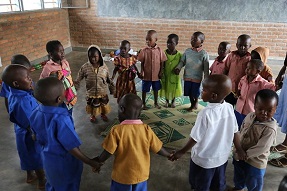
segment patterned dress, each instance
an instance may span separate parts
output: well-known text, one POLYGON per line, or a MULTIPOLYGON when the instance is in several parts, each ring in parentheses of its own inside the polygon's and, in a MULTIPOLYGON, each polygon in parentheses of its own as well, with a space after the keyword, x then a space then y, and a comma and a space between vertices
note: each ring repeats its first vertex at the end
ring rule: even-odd
POLYGON ((182 89, 180 76, 175 74, 173 71, 174 69, 178 64, 181 59, 182 54, 179 52, 178 51, 175 55, 171 55, 169 54, 165 51, 166 57, 167 55, 167 60, 165 61, 164 74, 164 75, 161 80, 162 85, 162 89, 160 90, 159 94, 161 97, 165 97, 168 100, 173 100, 174 98, 182 96, 182 89))
POLYGON ((114 96, 116 98, 118 103, 119 101, 125 94, 132 93, 136 94, 136 91, 134 79, 136 75, 137 71, 136 72, 136 67, 135 65, 137 61, 135 57, 133 56, 126 58, 120 56, 116 57, 115 58, 114 63, 117 68, 118 76, 116 83, 116 90, 114 96))

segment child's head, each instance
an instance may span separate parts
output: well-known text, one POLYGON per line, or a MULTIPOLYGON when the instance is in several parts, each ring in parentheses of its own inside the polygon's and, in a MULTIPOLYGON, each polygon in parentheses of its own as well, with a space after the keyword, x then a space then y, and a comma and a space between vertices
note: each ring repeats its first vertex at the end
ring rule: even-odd
POLYGON ((202 94, 201 96, 204 102, 216 103, 220 103, 223 102, 224 98, 231 92, 232 88, 232 83, 229 77, 225 75, 219 74, 213 74, 215 75, 211 75, 204 79, 202 85, 203 85, 203 89, 201 93, 202 94))
POLYGON ((101 67, 103 64, 103 59, 101 53, 101 52, 98 46, 94 45, 93 45, 89 47, 88 50, 88 56, 89 60, 92 65, 97 65, 95 64, 99 63, 101 67))
POLYGON ((157 39, 157 32, 154 30, 150 30, 147 32, 146 39, 146 44, 150 47, 154 47, 156 45, 157 39))
POLYGON ((2 80, 9 86, 16 89, 23 90, 29 90, 33 89, 32 80, 30 76, 29 75, 29 71, 25 66, 16 64, 11 64, 4 69, 2 76, 2 80))
POLYGON ((250 36, 246 34, 243 34, 238 37, 236 45, 238 52, 239 55, 242 56, 246 55, 248 51, 251 46, 251 38, 250 36))
POLYGON ((65 55, 63 46, 62 46, 61 42, 57 40, 52 40, 54 41, 49 41, 46 45, 46 50, 48 53, 51 59, 56 62, 59 61, 63 60, 65 55))
POLYGON ((167 43, 167 47, 170 52, 173 52, 174 51, 176 46, 178 43, 179 39, 178 35, 174 34, 170 34, 168 37, 167 43))
POLYGON ((270 120, 273 116, 276 110, 276 108, 278 104, 278 99, 279 99, 277 94, 275 91, 268 89, 265 89, 258 91, 255 97, 255 101, 254 106, 256 118, 259 122, 262 122, 270 120))
POLYGON ((231 49, 231 44, 228 42, 224 42, 226 41, 222 42, 221 42, 218 47, 218 53, 219 57, 224 58, 228 55, 226 54, 229 54, 231 49))
POLYGON ((250 77, 255 77, 262 71, 264 67, 264 63, 261 60, 257 59, 253 59, 249 61, 247 65, 247 67, 245 71, 247 76, 250 77))
POLYGON ((127 57, 129 53, 128 53, 130 50, 130 42, 126 40, 123 40, 120 45, 120 55, 123 57, 127 57))
POLYGON ((15 54, 17 55, 13 55, 11 59, 11 64, 16 64, 25 66, 28 70, 29 69, 31 68, 31 64, 27 57, 21 54, 15 54))
POLYGON ((134 94, 130 93, 125 95, 120 99, 118 107, 118 117, 120 122, 121 122, 127 119, 138 119, 139 116, 142 108, 142 101, 140 97, 134 94))
POLYGON ((201 32, 200 31, 193 33, 193 35, 191 37, 191 46, 194 48, 200 48, 202 45, 205 39, 205 35, 201 32))
POLYGON ((57 106, 64 102, 65 97, 64 92, 64 87, 62 82, 58 79, 54 77, 48 77, 46 78, 40 79, 36 84, 35 86, 34 95, 36 99, 44 105, 47 106, 57 106))

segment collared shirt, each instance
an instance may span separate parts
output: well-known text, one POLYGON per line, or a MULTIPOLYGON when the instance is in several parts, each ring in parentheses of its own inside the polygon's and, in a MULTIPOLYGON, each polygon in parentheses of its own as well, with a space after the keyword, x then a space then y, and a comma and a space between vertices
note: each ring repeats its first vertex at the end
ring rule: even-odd
POLYGON ((245 75, 245 71, 247 67, 248 62, 251 60, 251 55, 248 51, 247 54, 242 57, 239 56, 237 51, 232 51, 226 60, 225 65, 225 70, 230 78, 232 82, 232 90, 233 92, 237 92, 238 84, 241 78, 245 75))
POLYGON ((145 124, 140 120, 125 120, 120 124, 113 127, 108 135, 105 139, 102 145, 105 150, 111 154, 115 156, 112 173, 112 179, 117 182, 123 184, 136 184, 143 181, 147 180, 149 176, 150 166, 150 149, 155 153, 159 152, 162 147, 162 143, 149 126, 145 124))
POLYGON ((8 98, 10 90, 10 87, 2 81, 0 95, 1 97, 8 98))
POLYGON ((67 109, 61 107, 45 106, 41 104, 31 113, 30 119, 30 123, 33 130, 35 132, 37 141, 42 145, 43 158, 43 162, 46 176, 49 183, 54 186, 73 183, 81 175, 83 168, 83 163, 79 160, 69 153, 69 151, 80 146, 81 142, 75 130, 73 120, 67 109))
POLYGON ((156 45, 155 47, 147 47, 141 50, 138 56, 138 60, 142 63, 143 68, 140 69, 143 71, 143 80, 150 81, 158 81, 159 79, 159 77, 158 77, 161 67, 161 62, 163 62, 167 60, 165 53, 161 49, 160 47, 156 45))
POLYGON ((194 163, 203 168, 214 168, 220 166, 226 162, 230 154, 231 149, 233 141, 234 133, 238 132, 238 127, 235 116, 233 108, 230 104, 224 101, 223 103, 208 103, 207 107, 200 111, 198 114, 195 124, 191 130, 190 137, 194 139, 197 143, 193 147, 191 151, 191 158, 194 163))
POLYGON ((68 61, 64 59, 64 60, 61 61, 61 65, 55 62, 51 59, 46 63, 46 64, 44 67, 40 76, 40 79, 48 77, 52 75, 56 77, 63 82, 63 83, 65 90, 65 96, 66 100, 65 103, 67 107, 69 110, 76 104, 77 100, 77 93, 72 80, 71 72, 68 61))
POLYGON ((254 112, 254 109, 255 97, 258 91, 264 89, 268 89, 275 90, 275 86, 274 84, 269 82, 263 78, 259 75, 249 83, 247 79, 247 75, 243 76, 240 81, 238 86, 238 90, 240 90, 240 95, 237 101, 236 106, 236 111, 237 111, 242 114, 246 115, 250 113, 250 112, 254 112))
POLYGON ((219 61, 217 56, 217 58, 216 58, 210 68, 211 74, 224 74, 225 66, 225 62, 227 59, 228 55, 221 61, 219 61))
POLYGON ((270 121, 260 122, 255 120, 257 115, 253 112, 246 116, 242 124, 240 131, 240 141, 242 149, 247 153, 247 163, 257 168, 262 169, 266 168, 269 154, 270 154, 270 148, 274 143, 276 139, 277 131, 277 124, 276 120, 272 118, 270 121))
POLYGON ((185 81, 190 81, 198 83, 200 83, 203 77, 203 72, 205 77, 207 77, 209 74, 209 56, 206 51, 202 49, 200 52, 196 51, 191 48, 188 48, 184 53, 179 63, 176 68, 180 69, 183 67, 185 67, 184 72, 184 76, 183 76, 185 81))

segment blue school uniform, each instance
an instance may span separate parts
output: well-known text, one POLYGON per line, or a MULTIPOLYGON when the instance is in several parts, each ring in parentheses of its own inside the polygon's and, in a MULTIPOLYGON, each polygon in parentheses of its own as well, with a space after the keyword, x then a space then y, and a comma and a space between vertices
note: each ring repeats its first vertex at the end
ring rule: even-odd
POLYGON ((8 98, 10 91, 10 87, 3 82, 2 83, 1 87, 2 86, 0 93, 0 96, 6 98, 8 98))
POLYGON ((8 101, 10 121, 14 123, 14 128, 16 136, 16 142, 18 153, 20 158, 21 170, 38 170, 43 168, 41 156, 41 150, 40 146, 37 142, 32 139, 32 134, 30 130, 30 125, 29 118, 31 113, 38 105, 37 101, 32 95, 31 91, 18 90, 10 87, 10 93, 9 91, 8 101))
POLYGON ((46 173, 47 182, 46 187, 46 191, 54 190, 61 191, 61 190, 78 191, 79 189, 82 171, 83 171, 83 163, 79 160, 69 153, 69 151, 81 145, 81 142, 74 128, 74 124, 71 116, 66 108, 49 106, 45 106, 41 104, 32 112, 30 119, 31 125, 34 132, 35 132, 36 138, 42 146, 42 154, 44 169, 46 173))

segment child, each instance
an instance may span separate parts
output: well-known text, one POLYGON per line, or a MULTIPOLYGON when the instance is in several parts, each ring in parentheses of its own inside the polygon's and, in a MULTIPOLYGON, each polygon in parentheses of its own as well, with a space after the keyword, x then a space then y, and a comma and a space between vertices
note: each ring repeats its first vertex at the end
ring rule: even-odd
POLYGON ((166 56, 159 46, 156 44, 157 40, 157 32, 154 30, 150 30, 147 32, 146 39, 147 47, 142 49, 138 55, 138 59, 141 63, 141 71, 140 76, 142 79, 142 93, 143 109, 145 110, 149 109, 146 105, 146 93, 150 91, 150 90, 151 85, 154 93, 154 105, 157 109, 161 108, 158 103, 158 92, 161 88, 161 85, 160 80, 163 74, 163 64, 165 60, 166 62, 166 56))
POLYGON ((14 64, 6 67, 3 72, 2 78, 5 84, 9 86, 9 92, 8 101, 10 121, 14 123, 14 128, 16 136, 16 144, 18 152, 20 159, 21 169, 27 171, 27 177, 26 182, 31 183, 38 178, 38 189, 44 189, 45 185, 45 178, 40 150, 40 146, 38 142, 33 138, 33 134, 31 130, 31 125, 29 119, 31 112, 39 105, 35 99, 32 94, 32 80, 29 75, 29 72, 27 68, 21 65, 14 64), (34 171, 37 175, 35 177, 34 171))
POLYGON ((247 154, 245 160, 238 160, 235 153, 233 162, 234 168, 234 186, 233 190, 243 190, 246 186, 249 191, 261 191, 263 187, 263 179, 265 172, 267 164, 269 154, 270 154, 269 150, 276 138, 277 129, 277 125, 276 120, 272 118, 275 112, 278 101, 278 95, 273 91, 268 89, 264 89, 259 91, 256 95, 254 109, 255 107, 255 112, 252 112, 247 115, 244 120, 240 130, 240 143, 242 148, 247 154))
POLYGON ((167 44, 167 48, 165 52, 167 59, 164 63, 164 74, 161 80, 162 85, 162 89, 160 91, 160 95, 161 97, 165 97, 166 101, 165 107, 170 107, 175 108, 175 99, 176 97, 180 97, 182 94, 181 80, 179 76, 174 73, 174 69, 178 64, 181 58, 182 54, 178 51, 175 48, 178 43, 179 38, 178 35, 174 34, 170 34, 168 37, 167 44), (171 100, 171 103, 169 103, 169 100, 171 100))
MULTIPOLYGON (((11 64, 17 64, 25 66, 29 71, 31 69, 31 65, 30 62, 27 57, 21 54, 17 54, 13 56, 12 56, 11 60, 11 64)), ((2 86, 0 94, 0 97, 4 97, 5 99, 5 106, 8 113, 9 113, 8 108, 8 98, 10 90, 9 91, 9 86, 7 86, 2 80, 2 86)))
POLYGON ((225 62, 227 58, 229 53, 230 53, 231 45, 229 42, 221 42, 218 47, 218 55, 219 55, 215 60, 210 68, 211 74, 223 74, 224 72, 225 66, 225 62))
POLYGON ((99 157, 97 157, 98 162, 102 163, 107 160, 113 153, 115 156, 113 167, 112 176, 111 191, 126 190, 147 191, 147 180, 149 176, 150 162, 150 150, 162 156, 169 157, 170 153, 165 150, 162 146, 162 142, 158 138, 149 126, 138 119, 141 111, 142 103, 141 99, 137 95, 129 93, 122 97, 119 103, 118 112, 118 117, 121 124, 114 126, 109 134, 105 139, 102 145, 104 150, 99 157))
POLYGON ((249 35, 243 34, 238 37, 236 45, 237 49, 236 51, 232 51, 226 60, 225 65, 225 69, 224 74, 226 74, 231 78, 232 84, 232 91, 224 100, 234 106, 235 105, 237 100, 236 95, 237 90, 240 79, 245 75, 245 71, 247 66, 247 63, 250 61, 251 57, 250 53, 248 51, 251 46, 251 38, 249 35))
POLYGON ((65 98, 65 90, 61 81, 53 77, 48 77, 37 81, 34 93, 37 100, 42 103, 32 112, 30 119, 32 128, 38 141, 42 146, 42 153, 44 168, 46 172, 47 179, 46 188, 47 191, 57 190, 74 191, 79 191, 81 176, 83 168, 83 162, 91 166, 97 170, 99 169, 100 164, 84 155, 79 148, 81 142, 75 130, 73 120, 67 109, 60 106, 65 98))
POLYGON ((124 95, 128 93, 132 93, 136 94, 136 89, 134 79, 136 75, 138 72, 138 70, 136 66, 137 59, 129 53, 130 47, 130 42, 126 40, 125 40, 121 42, 120 47, 120 54, 114 58, 114 62, 115 66, 111 80, 112 81, 113 81, 116 74, 117 73, 118 73, 118 77, 116 83, 116 91, 114 95, 115 98, 117 98, 117 103, 119 103, 119 101, 124 95))
POLYGON ((238 126, 237 125, 232 106, 224 101, 225 96, 231 92, 232 84, 230 79, 225 75, 213 74, 204 79, 203 84, 202 97, 203 101, 208 102, 208 106, 199 112, 194 126, 191 131, 190 139, 184 147, 173 154, 169 159, 173 161, 176 160, 192 148, 191 153, 190 168, 189 179, 192 189, 199 190, 216 190, 221 191, 225 190, 226 185, 225 182, 225 172, 229 155, 231 150, 232 141, 238 149, 239 156, 243 158, 245 154, 240 147, 239 140, 238 126))
POLYGON ((284 80, 283 77, 286 71, 287 63, 287 51, 283 67, 281 69, 275 81, 278 90, 279 89, 280 89, 282 85, 282 89, 279 96, 279 101, 277 109, 275 115, 274 113, 274 118, 276 119, 278 123, 281 128, 281 132, 285 134, 285 137, 282 143, 279 144, 270 148, 271 152, 275 152, 279 153, 284 154, 284 155, 278 158, 273 159, 268 162, 272 165, 283 168, 287 168, 287 114, 287 79, 286 74, 284 80))
POLYGON ((96 116, 100 114, 103 121, 109 121, 106 115, 111 111, 109 104, 108 105, 109 99, 107 93, 108 82, 110 83, 108 67, 104 63, 101 51, 99 47, 95 45, 91 45, 88 49, 88 62, 83 65, 82 66, 79 71, 75 84, 79 90, 80 85, 80 81, 85 78, 87 94, 87 103, 86 110, 89 115, 90 113, 90 121, 94 123, 96 120, 96 116))
POLYGON ((203 33, 201 32, 195 32, 191 37, 191 46, 193 47, 186 49, 186 50, 181 59, 181 60, 177 66, 174 71, 177 75, 180 73, 180 69, 185 66, 184 75, 184 96, 189 96, 190 101, 191 103, 191 107, 186 110, 191 111, 192 111, 198 107, 198 98, 200 94, 200 84, 202 80, 203 76, 203 72, 206 78, 209 74, 209 56, 208 54, 202 47, 205 37, 203 33))
POLYGON ((46 49, 49 55, 50 60, 49 60, 43 68, 42 72, 40 76, 40 79, 45 78, 49 76, 53 76, 56 77, 63 82, 65 89, 65 98, 66 98, 65 102, 60 106, 65 107, 69 110, 69 112, 72 116, 72 109, 75 104, 76 104, 77 100, 77 93, 73 83, 70 67, 68 61, 65 59, 64 54, 64 49, 61 43, 57 40, 52 40, 54 41, 49 41, 46 45, 46 49))
POLYGON ((267 81, 272 82, 273 74, 271 69, 267 64, 267 62, 269 54, 269 49, 267 48, 262 47, 258 47, 251 51, 251 59, 257 59, 261 60, 264 64, 264 68, 263 69, 260 73, 260 76, 267 80, 267 81))
POLYGON ((275 85, 262 78, 259 74, 262 70, 264 67, 264 65, 262 61, 257 59, 253 59, 248 62, 246 70, 246 75, 242 77, 239 83, 238 88, 236 95, 238 96, 238 100, 237 100, 235 113, 236 115, 238 126, 240 127, 245 116, 251 112, 254 112, 254 107, 255 97, 257 92, 262 89, 270 89, 275 90, 275 85))

